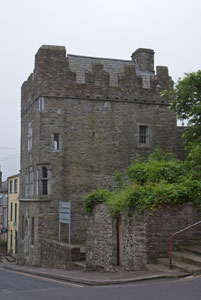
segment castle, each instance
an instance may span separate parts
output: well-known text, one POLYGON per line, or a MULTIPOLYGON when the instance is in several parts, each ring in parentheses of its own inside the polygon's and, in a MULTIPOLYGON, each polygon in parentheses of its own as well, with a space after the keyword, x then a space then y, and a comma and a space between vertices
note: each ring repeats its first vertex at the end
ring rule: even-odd
POLYGON ((169 76, 167 67, 156 67, 156 73, 154 67, 154 50, 139 48, 132 55, 130 60, 111 59, 90 57, 66 54, 65 46, 41 46, 36 55, 34 71, 22 85, 21 98, 21 168, 20 211, 19 219, 20 227, 18 246, 18 257, 19 263, 34 265, 42 265, 41 242, 47 238, 58 239, 58 213, 59 201, 71 201, 72 209, 72 244, 83 244, 85 240, 85 213, 83 207, 83 196, 91 190, 101 187, 106 187, 110 189, 114 187, 114 172, 125 169, 137 154, 147 156, 157 147, 175 152, 179 158, 183 157, 181 138, 182 128, 177 127, 175 115, 169 108, 171 99, 167 100, 162 99, 160 93, 172 87, 172 82, 169 76))

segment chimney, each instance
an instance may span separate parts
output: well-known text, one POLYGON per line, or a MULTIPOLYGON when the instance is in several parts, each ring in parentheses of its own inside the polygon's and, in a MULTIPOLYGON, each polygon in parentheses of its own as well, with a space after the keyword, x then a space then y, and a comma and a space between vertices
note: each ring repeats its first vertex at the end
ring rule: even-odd
POLYGON ((136 62, 139 69, 139 70, 143 71, 147 71, 154 72, 154 50, 150 49, 142 48, 140 48, 133 52, 132 57, 131 55, 132 60, 136 62))

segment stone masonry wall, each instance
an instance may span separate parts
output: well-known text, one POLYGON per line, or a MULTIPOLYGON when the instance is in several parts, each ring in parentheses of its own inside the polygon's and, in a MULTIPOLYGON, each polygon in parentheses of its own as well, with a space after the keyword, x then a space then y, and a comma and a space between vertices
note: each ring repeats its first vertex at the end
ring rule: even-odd
MULTIPOLYGON (((116 223, 116 218, 111 217, 108 212, 107 207, 103 205, 98 205, 89 216, 87 227, 87 267, 95 269, 100 268, 108 270, 119 268, 129 270, 145 270, 147 263, 153 262, 160 257, 168 257, 170 235, 184 228, 193 224, 201 219, 201 214, 191 202, 185 205, 176 207, 168 207, 154 211, 147 210, 141 215, 134 213, 129 216, 122 216, 122 246, 123 252, 121 265, 117 267, 117 234, 116 227, 111 226, 116 223)), ((192 245, 201 244, 201 227, 198 226, 182 234, 174 240, 174 247, 181 245, 192 245)))
POLYGON ((114 268, 117 264, 117 251, 116 234, 117 236, 116 220, 110 217, 108 213, 107 207, 104 205, 99 205, 94 208, 93 214, 88 216, 87 229, 86 252, 86 260, 88 269, 100 269, 110 270, 114 268))
POLYGON ((71 269, 73 268, 73 264, 71 264, 71 261, 79 261, 80 259, 80 248, 78 247, 73 246, 69 247, 67 244, 63 243, 59 243, 58 241, 45 239, 41 241, 41 253, 40 266, 53 268, 66 269, 71 269))

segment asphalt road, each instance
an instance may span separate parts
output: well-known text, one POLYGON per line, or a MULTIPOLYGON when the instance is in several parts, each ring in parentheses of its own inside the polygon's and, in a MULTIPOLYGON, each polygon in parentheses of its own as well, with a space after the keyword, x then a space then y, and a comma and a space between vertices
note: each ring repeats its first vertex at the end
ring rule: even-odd
POLYGON ((177 280, 157 280, 147 281, 124 285, 118 285, 98 287, 91 287, 78 284, 73 284, 65 282, 61 282, 48 279, 41 278, 37 276, 28 275, 6 270, 0 269, 0 300, 54 300, 98 300, 201 300, 201 277, 189 278, 177 280))

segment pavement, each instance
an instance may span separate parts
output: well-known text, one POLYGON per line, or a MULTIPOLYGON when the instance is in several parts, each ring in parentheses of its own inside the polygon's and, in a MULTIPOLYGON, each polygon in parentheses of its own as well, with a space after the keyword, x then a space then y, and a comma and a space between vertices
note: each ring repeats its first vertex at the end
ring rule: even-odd
POLYGON ((78 270, 72 270, 54 269, 38 267, 26 266, 17 265, 15 262, 8 262, 4 261, 0 263, 0 267, 5 269, 17 272, 39 276, 56 280, 60 280, 73 283, 78 283, 91 286, 99 286, 117 284, 124 284, 139 281, 158 279, 165 278, 178 278, 186 276, 186 274, 180 272, 176 272, 171 270, 168 270, 164 272, 140 271, 133 271, 103 272, 92 271, 78 270))

